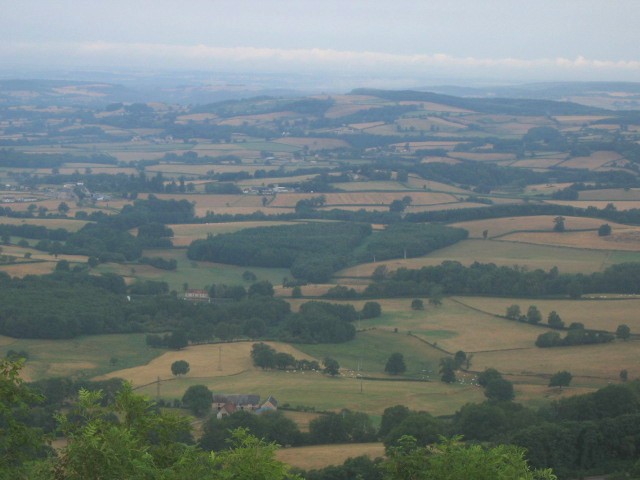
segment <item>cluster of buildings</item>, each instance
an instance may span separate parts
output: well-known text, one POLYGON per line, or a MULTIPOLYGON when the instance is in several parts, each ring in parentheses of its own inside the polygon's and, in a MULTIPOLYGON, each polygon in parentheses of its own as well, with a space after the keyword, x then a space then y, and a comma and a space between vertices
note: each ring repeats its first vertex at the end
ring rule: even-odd
POLYGON ((277 411, 278 406, 278 402, 273 396, 269 396, 263 403, 260 403, 260 396, 252 394, 240 394, 238 395, 215 395, 213 401, 213 408, 217 418, 218 419, 228 416, 238 411, 248 411, 259 415, 265 412, 270 412, 277 411))

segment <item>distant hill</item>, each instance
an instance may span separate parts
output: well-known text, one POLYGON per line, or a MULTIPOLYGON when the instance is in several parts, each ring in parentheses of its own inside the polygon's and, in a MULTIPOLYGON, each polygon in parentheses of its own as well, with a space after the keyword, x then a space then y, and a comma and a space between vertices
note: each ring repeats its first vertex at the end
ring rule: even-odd
POLYGON ((458 97, 430 92, 423 92, 406 90, 396 91, 369 89, 355 89, 351 93, 357 95, 367 95, 393 101, 420 101, 437 103, 475 111, 480 113, 491 114, 526 115, 589 115, 610 113, 603 109, 591 107, 570 102, 562 102, 550 100, 515 98, 480 98, 458 97))

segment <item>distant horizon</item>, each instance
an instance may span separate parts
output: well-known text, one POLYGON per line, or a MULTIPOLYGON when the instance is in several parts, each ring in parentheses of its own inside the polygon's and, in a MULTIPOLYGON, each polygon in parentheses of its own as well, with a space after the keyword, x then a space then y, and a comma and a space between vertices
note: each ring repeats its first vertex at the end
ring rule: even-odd
POLYGON ((351 0, 347 2, 339 0, 191 0, 178 4, 170 0, 55 1, 23 0, 4 10, 0 22, 0 64, 3 71, 42 71, 83 69, 114 70, 130 68, 159 72, 245 72, 256 76, 301 74, 331 79, 339 85, 351 84, 350 77, 365 79, 369 85, 412 86, 452 80, 454 84, 485 83, 503 84, 578 81, 635 81, 640 79, 640 58, 637 46, 640 42, 640 9, 636 0, 539 0, 533 3, 522 0, 457 0, 451 3, 432 0, 351 0))

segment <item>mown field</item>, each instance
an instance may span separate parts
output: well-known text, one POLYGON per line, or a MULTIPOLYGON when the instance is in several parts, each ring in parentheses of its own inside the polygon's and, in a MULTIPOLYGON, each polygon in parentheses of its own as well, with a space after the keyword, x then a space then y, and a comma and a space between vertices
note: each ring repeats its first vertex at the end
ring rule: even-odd
POLYGON ((322 445, 279 449, 276 453, 276 458, 281 461, 293 466, 306 470, 323 468, 330 465, 342 465, 347 459, 365 455, 372 459, 384 456, 385 451, 383 443, 366 443, 362 444, 352 444, 322 445))
POLYGON ((385 264, 390 271, 400 268, 418 268, 440 264, 444 261, 457 261, 465 265, 469 265, 475 262, 509 266, 517 265, 533 269, 541 268, 547 271, 556 265, 561 273, 590 273, 602 270, 610 265, 623 262, 640 261, 640 255, 634 252, 580 249, 540 244, 539 245, 495 240, 466 240, 453 245, 437 250, 425 256, 407 259, 399 259, 381 262, 361 264, 337 272, 334 277, 337 283, 348 282, 351 278, 368 279, 377 267, 385 264))

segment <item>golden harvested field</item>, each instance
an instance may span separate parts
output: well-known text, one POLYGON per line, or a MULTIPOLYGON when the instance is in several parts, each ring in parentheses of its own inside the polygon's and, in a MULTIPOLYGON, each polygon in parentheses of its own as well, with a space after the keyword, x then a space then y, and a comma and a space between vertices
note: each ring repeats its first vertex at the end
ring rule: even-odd
POLYGON ((424 257, 392 260, 374 263, 367 263, 354 266, 336 273, 336 278, 346 277, 369 278, 377 266, 386 265, 390 271, 400 268, 420 268, 424 266, 439 265, 446 260, 457 261, 465 265, 469 265, 476 261, 482 263, 494 263, 500 266, 525 266, 532 269, 542 268, 547 271, 556 265, 562 273, 590 273, 602 270, 612 264, 627 261, 640 261, 640 256, 634 253, 585 250, 544 245, 535 245, 512 242, 501 242, 490 240, 466 240, 451 246, 440 249, 424 257))
POLYGON ((76 232, 90 222, 80 220, 68 219, 29 218, 23 219, 24 218, 2 217, 0 220, 0 224, 21 225, 23 224, 28 225, 38 225, 43 226, 49 229, 54 229, 63 228, 71 232, 76 232))
POLYGON ((27 275, 43 275, 52 273, 55 268, 57 262, 40 262, 34 263, 17 264, 0 266, 0 271, 4 272, 13 277, 17 277, 21 278, 27 275))
POLYGON ((498 315, 504 315, 508 306, 515 304, 520 305, 521 309, 525 314, 529 305, 536 305, 542 314, 544 322, 551 311, 556 311, 564 321, 567 326, 574 322, 581 322, 588 328, 604 330, 614 333, 619 324, 627 324, 631 329, 631 333, 640 333, 640 317, 636 314, 640 309, 640 298, 612 299, 583 299, 579 300, 559 299, 528 299, 508 298, 456 297, 463 303, 478 309, 498 315))
POLYGON ((295 467, 307 470, 323 468, 332 465, 342 465, 347 459, 365 455, 372 459, 379 457, 384 457, 385 451, 385 446, 381 443, 362 443, 364 444, 321 445, 280 449, 276 453, 276 458, 281 461, 295 467))
POLYGON ((553 157, 539 158, 518 160, 512 163, 511 166, 516 167, 522 168, 543 169, 549 168, 555 166, 561 162, 566 161, 566 156, 559 157, 553 157))
POLYGON ((407 190, 407 194, 411 191, 403 183, 390 180, 388 181, 370 181, 339 183, 333 184, 338 188, 348 192, 371 191, 390 191, 407 190))
POLYGON ((211 113, 198 113, 196 114, 181 115, 176 118, 176 123, 180 123, 185 124, 190 121, 201 122, 207 120, 212 120, 218 118, 218 115, 211 113))
POLYGON ((604 151, 597 152, 594 152, 591 156, 585 157, 574 157, 559 164, 559 166, 566 168, 596 169, 614 161, 622 159, 620 155, 614 152, 604 151))
MULTIPOLYGON (((549 215, 539 215, 541 216, 509 217, 461 222, 450 225, 468 230, 470 238, 482 238, 482 232, 487 229, 489 238, 506 234, 505 233, 529 230, 535 230, 548 231, 556 235, 563 235, 573 230, 591 229, 596 230, 604 223, 608 223, 613 228, 627 229, 632 227, 611 222, 607 222, 597 218, 577 217, 565 217, 565 225, 567 232, 560 234, 556 232, 552 232, 554 225, 554 220, 555 216, 549 215)), ((597 236, 597 232, 586 232, 590 236, 597 236)), ((559 245, 565 245, 568 243, 564 242, 559 245)))
POLYGON ((525 193, 530 194, 540 194, 549 195, 557 191, 565 188, 572 185, 572 181, 567 183, 542 184, 538 184, 528 185, 525 189, 525 193))
POLYGON ((640 251, 640 228, 634 228, 628 227, 624 229, 614 229, 612 235, 601 237, 595 231, 583 232, 565 232, 561 233, 553 232, 521 232, 505 235, 499 240, 510 242, 520 242, 536 244, 561 246, 575 248, 609 250, 640 251))
POLYGON ((280 412, 286 417, 294 421, 297 425, 300 430, 304 432, 309 432, 309 423, 316 418, 317 418, 322 414, 311 412, 306 412, 286 410, 281 409, 280 412))
POLYGON ((409 175, 407 184, 412 188, 419 188, 423 189, 427 191, 435 191, 452 193, 457 194, 470 194, 473 192, 459 188, 455 186, 439 182, 424 179, 415 175, 409 175))
POLYGON ((443 131, 455 131, 468 128, 464 125, 448 121, 437 117, 428 117, 424 118, 412 117, 405 117, 397 120, 396 124, 405 129, 412 128, 419 131, 428 131, 433 127, 437 127, 443 131))
POLYGON ((454 165, 455 164, 462 163, 460 162, 462 161, 447 157, 426 157, 421 160, 421 163, 426 163, 424 164, 433 163, 442 163, 454 165))
MULTIPOLYGON (((353 206, 368 205, 383 205, 388 206, 394 200, 400 200, 405 196, 409 195, 412 199, 412 205, 427 205, 458 201, 456 197, 446 193, 412 192, 358 192, 356 193, 330 193, 324 194, 327 206, 336 205, 349 205, 353 206)), ((318 195, 313 194, 283 193, 285 194, 278 194, 275 199, 270 205, 272 207, 293 207, 299 200, 316 196, 318 195)))
POLYGON ((583 201, 590 200, 615 201, 635 201, 640 200, 640 189, 635 188, 625 189, 619 188, 621 189, 607 189, 583 191, 579 193, 579 200, 583 201))
POLYGON ((514 154, 502 153, 482 153, 460 152, 451 152, 450 156, 454 158, 467 160, 480 161, 487 161, 491 162, 496 161, 515 160, 516 158, 514 154))
MULTIPOLYGON (((207 211, 214 211, 217 213, 250 213, 259 210, 267 211, 262 206, 262 197, 255 195, 227 195, 205 194, 158 194, 157 197, 164 200, 170 199, 181 200, 185 200, 195 203, 196 216, 205 216, 207 211)), ((144 194, 139 197, 144 198, 144 194)))
POLYGON ((377 122, 357 123, 349 124, 349 127, 359 130, 365 130, 373 127, 380 126, 385 124, 385 122, 381 122, 379 121, 377 122))
POLYGON ((206 238, 208 234, 217 235, 223 233, 232 233, 247 228, 283 225, 291 225, 297 222, 277 222, 255 221, 253 222, 239 222, 223 223, 201 224, 188 224, 168 225, 174 232, 174 236, 172 239, 174 246, 188 246, 193 240, 206 238))
POLYGON ((640 208, 640 200, 634 201, 624 201, 588 200, 566 201, 556 200, 549 200, 544 203, 549 203, 561 205, 568 205, 580 208, 588 208, 589 206, 593 206, 599 209, 603 209, 610 203, 614 205, 617 210, 624 210, 640 208))
POLYGON ((454 149, 458 144, 463 142, 455 141, 418 141, 414 142, 408 142, 395 144, 391 145, 400 148, 404 148, 407 144, 411 150, 430 149, 441 149, 439 148, 450 150, 454 149))
MULTIPOLYGON (((139 387, 156 381, 159 376, 161 380, 172 380, 171 364, 178 360, 186 360, 191 367, 187 377, 191 379, 233 376, 251 370, 260 370, 253 366, 250 355, 253 342, 237 342, 220 344, 198 345, 189 346, 179 351, 170 351, 162 354, 147 364, 123 370, 114 371, 100 378, 122 378, 139 387), (218 361, 222 358, 222 364, 218 361)), ((292 354, 295 358, 312 360, 313 358, 296 349, 288 344, 273 342, 264 342, 281 352, 292 354)))
POLYGON ((450 202, 438 204, 417 206, 413 205, 408 206, 405 211, 409 213, 429 211, 452 210, 466 208, 487 207, 486 204, 470 202, 457 202, 453 201, 455 202, 450 202))
POLYGON ((527 350, 478 353, 474 354, 472 365, 474 370, 480 371, 490 367, 496 368, 505 373, 514 374, 540 373, 549 375, 564 370, 570 371, 574 376, 574 384, 606 386, 605 384, 619 381, 619 372, 623 369, 627 369, 631 379, 640 377, 640 350, 636 341, 620 342, 615 340, 613 344, 587 345, 577 347, 541 348, 533 347, 527 350), (587 377, 601 377, 595 379, 587 377), (581 379, 577 376, 586 377, 581 379))
POLYGON ((343 140, 327 138, 301 137, 285 137, 274 140, 273 142, 288 145, 299 147, 301 148, 306 146, 311 150, 342 148, 348 148, 349 144, 343 140))

